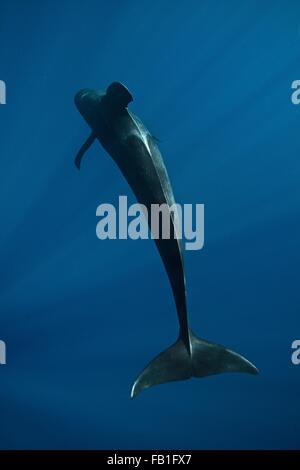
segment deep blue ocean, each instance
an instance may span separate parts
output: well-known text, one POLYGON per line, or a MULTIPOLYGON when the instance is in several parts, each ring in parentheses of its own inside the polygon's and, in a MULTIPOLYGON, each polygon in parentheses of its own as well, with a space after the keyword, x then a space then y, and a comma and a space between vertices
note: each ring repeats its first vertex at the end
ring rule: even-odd
POLYGON ((0 366, 0 448, 5 449, 122 449, 159 448, 230 449, 299 448, 300 425, 300 367, 291 363, 291 343, 300 337, 300 182, 300 106, 291 104, 291 83, 300 77, 300 5, 299 1, 258 0, 230 1, 112 0, 0 0, 0 78, 7 84, 7 104, 0 107, 0 338, 7 344, 7 364, 0 366), (128 195, 130 204, 136 199, 113 161, 96 142, 85 157, 80 173, 74 166, 74 157, 90 131, 74 105, 74 94, 83 87, 105 89, 113 80, 124 82, 135 98, 130 108, 160 140, 160 146, 178 203, 205 203, 205 245, 202 251, 186 251, 185 258, 189 312, 192 328, 199 336, 225 345, 249 358, 260 370, 260 375, 226 374, 155 386, 131 401, 129 392, 137 375, 152 358, 176 340, 178 328, 176 310, 167 277, 153 240, 99 240, 96 236, 96 207, 105 201, 116 205, 119 195, 128 195))

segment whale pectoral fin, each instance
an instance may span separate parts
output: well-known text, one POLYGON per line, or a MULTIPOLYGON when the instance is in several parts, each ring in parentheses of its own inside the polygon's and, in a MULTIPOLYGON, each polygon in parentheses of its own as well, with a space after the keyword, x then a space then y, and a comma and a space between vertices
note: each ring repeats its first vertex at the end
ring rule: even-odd
POLYGON ((75 160, 75 164, 78 169, 79 171, 82 159, 87 150, 88 150, 95 140, 96 139, 96 135, 93 131, 88 138, 84 143, 77 154, 75 160))

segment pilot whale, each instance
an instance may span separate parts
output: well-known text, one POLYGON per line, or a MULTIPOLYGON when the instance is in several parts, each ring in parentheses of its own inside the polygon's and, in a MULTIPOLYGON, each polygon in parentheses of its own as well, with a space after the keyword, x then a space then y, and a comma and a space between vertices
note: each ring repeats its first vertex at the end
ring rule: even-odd
MULTIPOLYGON (((173 192, 167 172, 157 142, 138 117, 128 110, 129 103, 133 101, 132 95, 124 85, 118 82, 113 82, 104 93, 91 89, 82 89, 75 96, 75 105, 82 116, 91 128, 91 134, 78 152, 74 162, 79 170, 85 153, 96 139, 113 159, 126 179, 140 204, 145 205, 150 215, 151 204, 166 204, 170 207, 175 204, 173 192)), ((189 325, 186 298, 186 287, 181 240, 176 235, 176 227, 178 227, 178 214, 174 211, 170 212, 171 233, 169 239, 158 237, 155 241, 169 279, 175 301, 179 324, 179 334, 176 342, 153 359, 138 376, 131 389, 131 397, 135 397, 141 391, 154 385, 172 381, 185 380, 194 377, 201 377, 226 372, 240 372, 258 374, 257 368, 243 356, 221 345, 204 340, 194 334, 189 325)), ((151 220, 147 221, 151 227, 151 220)))

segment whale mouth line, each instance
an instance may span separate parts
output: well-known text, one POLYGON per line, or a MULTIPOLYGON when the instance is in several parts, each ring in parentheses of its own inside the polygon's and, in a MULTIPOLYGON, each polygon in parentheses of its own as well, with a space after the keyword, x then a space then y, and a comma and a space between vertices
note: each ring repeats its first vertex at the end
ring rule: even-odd
POLYGON ((82 92, 82 94, 80 96, 81 100, 82 99, 90 93, 87 91, 84 92, 82 92))
POLYGON ((89 93, 89 90, 83 90, 78 92, 75 98, 75 101, 79 102, 80 101, 84 99, 89 93))

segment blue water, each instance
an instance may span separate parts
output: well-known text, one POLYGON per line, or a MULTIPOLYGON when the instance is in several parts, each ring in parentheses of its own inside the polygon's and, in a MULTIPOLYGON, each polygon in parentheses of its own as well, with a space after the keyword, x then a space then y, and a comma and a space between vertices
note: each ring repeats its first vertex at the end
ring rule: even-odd
POLYGON ((300 108, 291 104, 291 82, 300 78, 300 5, 298 1, 244 1, 78 0, 46 1, 0 0, 0 78, 7 83, 7 104, 0 107, 0 216, 0 338, 7 343, 7 365, 0 367, 0 448, 168 448, 223 449, 299 448, 300 416, 299 392, 300 368, 291 363, 291 342, 300 337, 299 307, 300 303, 300 218, 300 108), (226 345, 248 357, 261 371, 259 376, 229 374, 162 385, 146 391, 132 401, 129 397, 132 383, 145 364, 177 338, 177 320, 171 292, 163 266, 152 241, 99 241, 95 234, 97 206, 103 202, 116 203, 121 193, 135 199, 115 165, 96 142, 89 151, 79 174, 72 160, 90 131, 73 104, 73 95, 82 87, 104 88, 115 79, 124 82, 135 96, 131 108, 158 138, 178 203, 205 203, 205 249, 185 254, 189 309, 192 327, 200 336, 226 345))

